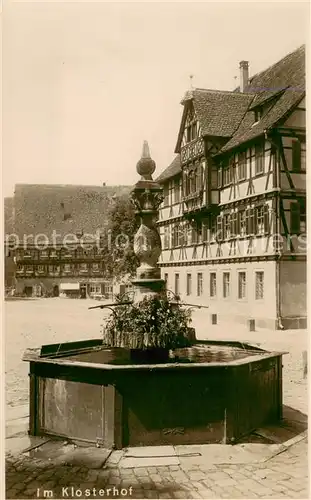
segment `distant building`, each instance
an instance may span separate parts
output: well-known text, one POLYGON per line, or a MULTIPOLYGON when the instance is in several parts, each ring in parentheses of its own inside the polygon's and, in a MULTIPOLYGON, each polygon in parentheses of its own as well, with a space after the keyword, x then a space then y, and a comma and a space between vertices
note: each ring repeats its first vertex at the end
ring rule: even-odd
POLYGON ((232 321, 245 322, 249 319, 255 319, 258 326, 285 328, 306 327, 306 145, 305 48, 301 47, 267 69, 249 79, 248 61, 240 62, 240 87, 233 91, 193 89, 187 92, 182 102, 183 112, 173 161, 157 179, 163 186, 165 198, 161 207, 159 223, 162 241, 161 270, 168 287, 188 302, 208 305, 210 312, 232 321))
POLYGON ((104 238, 108 238, 107 229, 107 215, 115 197, 129 194, 130 186, 100 186, 48 185, 34 185, 20 184, 15 187, 14 197, 5 217, 11 221, 6 230, 7 237, 6 254, 14 255, 15 265, 15 293, 30 296, 57 296, 62 294, 74 297, 91 297, 103 295, 110 296, 112 292, 112 277, 107 275, 101 252, 101 248, 104 238))
MULTIPOLYGON (((5 286, 5 290, 10 290, 15 289, 15 283, 16 285, 15 276, 16 267, 14 257, 14 252, 10 248, 5 245, 4 260, 4 270, 5 286)), ((11 234, 13 231, 13 197, 6 197, 4 200, 4 224, 5 234, 11 234)))

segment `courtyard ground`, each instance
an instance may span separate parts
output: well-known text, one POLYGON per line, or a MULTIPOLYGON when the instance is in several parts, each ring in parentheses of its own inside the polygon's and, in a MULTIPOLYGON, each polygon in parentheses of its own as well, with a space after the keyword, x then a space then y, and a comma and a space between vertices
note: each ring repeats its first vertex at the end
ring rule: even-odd
POLYGON ((143 450, 114 451, 107 459, 102 449, 82 449, 71 452, 80 454, 80 460, 70 463, 65 457, 70 444, 62 443, 44 445, 51 448, 45 457, 29 452, 23 453, 30 441, 27 435, 28 411, 28 364, 21 361, 24 349, 49 343, 100 337, 103 311, 87 309, 99 302, 88 300, 56 299, 9 301, 5 303, 5 360, 7 409, 6 416, 6 498, 80 498, 121 497, 128 496, 132 498, 308 498, 307 439, 306 435, 307 393, 307 381, 303 376, 303 351, 308 349, 307 330, 278 331, 260 330, 250 333, 244 326, 231 324, 211 325, 208 310, 196 310, 193 315, 193 323, 198 339, 239 340, 256 344, 263 348, 289 352, 283 357, 284 375, 283 391, 286 414, 295 424, 296 433, 284 432, 279 435, 274 443, 267 443, 259 439, 233 446, 223 445, 207 445, 192 447, 153 447, 143 450), (149 458, 142 458, 149 453, 149 458))

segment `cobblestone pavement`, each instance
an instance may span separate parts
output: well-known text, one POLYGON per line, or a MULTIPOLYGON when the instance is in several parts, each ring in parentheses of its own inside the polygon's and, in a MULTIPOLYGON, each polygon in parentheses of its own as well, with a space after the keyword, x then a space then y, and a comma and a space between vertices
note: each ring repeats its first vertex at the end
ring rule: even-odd
POLYGON ((85 467, 58 465, 24 457, 7 457, 6 480, 6 498, 100 498, 104 497, 141 498, 224 498, 228 499, 237 498, 274 498, 309 499, 307 477, 307 442, 303 440, 264 463, 215 465, 207 464, 195 465, 190 459, 179 466, 172 466, 128 468, 119 468, 118 461, 121 452, 113 452, 114 459, 104 469, 90 469, 85 467))

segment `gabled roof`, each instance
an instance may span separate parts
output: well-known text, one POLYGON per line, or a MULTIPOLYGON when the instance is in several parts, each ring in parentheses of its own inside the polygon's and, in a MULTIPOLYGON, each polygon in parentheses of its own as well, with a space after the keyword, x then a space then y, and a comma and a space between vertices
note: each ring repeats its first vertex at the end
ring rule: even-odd
POLYGON ((261 135, 266 131, 272 128, 298 104, 305 94, 305 47, 303 46, 291 53, 266 70, 256 75, 251 79, 246 91, 256 92, 256 96, 232 138, 225 144, 221 151, 225 152, 230 150, 261 135), (264 110, 262 119, 256 124, 253 109, 257 106, 263 106, 267 104, 267 111, 264 110))
MULTIPOLYGON (((175 152, 179 154, 189 104, 192 103, 201 127, 202 136, 212 136, 228 140, 221 150, 220 154, 228 151, 264 134, 268 130, 274 127, 289 114, 305 95, 305 46, 302 46, 265 70, 253 76, 248 86, 242 94, 237 87, 234 91, 224 91, 205 89, 194 89, 187 91, 182 102, 184 109, 175 152), (257 106, 262 106, 264 110, 262 119, 255 124, 254 110, 257 106)), ((176 157, 168 168, 164 170, 158 179, 162 181, 174 176, 181 171, 180 160, 176 157)))
POLYGON ((156 180, 156 181, 161 183, 168 179, 173 177, 178 174, 181 173, 181 166, 180 155, 176 155, 174 159, 170 165, 162 172, 156 180))
POLYGON ((187 103, 192 101, 201 129, 202 136, 226 137, 230 138, 238 127, 242 119, 254 97, 250 92, 246 93, 240 93, 227 91, 204 89, 195 89, 187 92, 182 102, 184 103, 184 110, 178 137, 175 153, 179 153, 182 139, 187 112, 188 108, 187 103))
POLYGON ((104 228, 108 215, 108 210, 113 202, 113 196, 128 195, 131 188, 127 186, 87 186, 65 185, 51 185, 19 184, 15 186, 14 203, 14 231, 21 239, 25 235, 35 235, 41 233, 45 234, 50 240, 55 230, 61 239, 67 234, 76 234, 80 232, 94 234, 99 230, 104 228))

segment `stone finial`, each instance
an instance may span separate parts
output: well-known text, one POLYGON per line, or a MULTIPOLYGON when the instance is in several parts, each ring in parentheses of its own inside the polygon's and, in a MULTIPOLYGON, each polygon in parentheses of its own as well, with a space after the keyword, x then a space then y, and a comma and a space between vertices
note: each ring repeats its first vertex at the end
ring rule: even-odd
POLYGON ((136 168, 137 172, 141 175, 143 181, 144 180, 152 180, 152 175, 156 169, 156 165, 154 161, 151 157, 150 154, 148 142, 145 140, 143 144, 143 147, 141 159, 138 162, 136 168))

